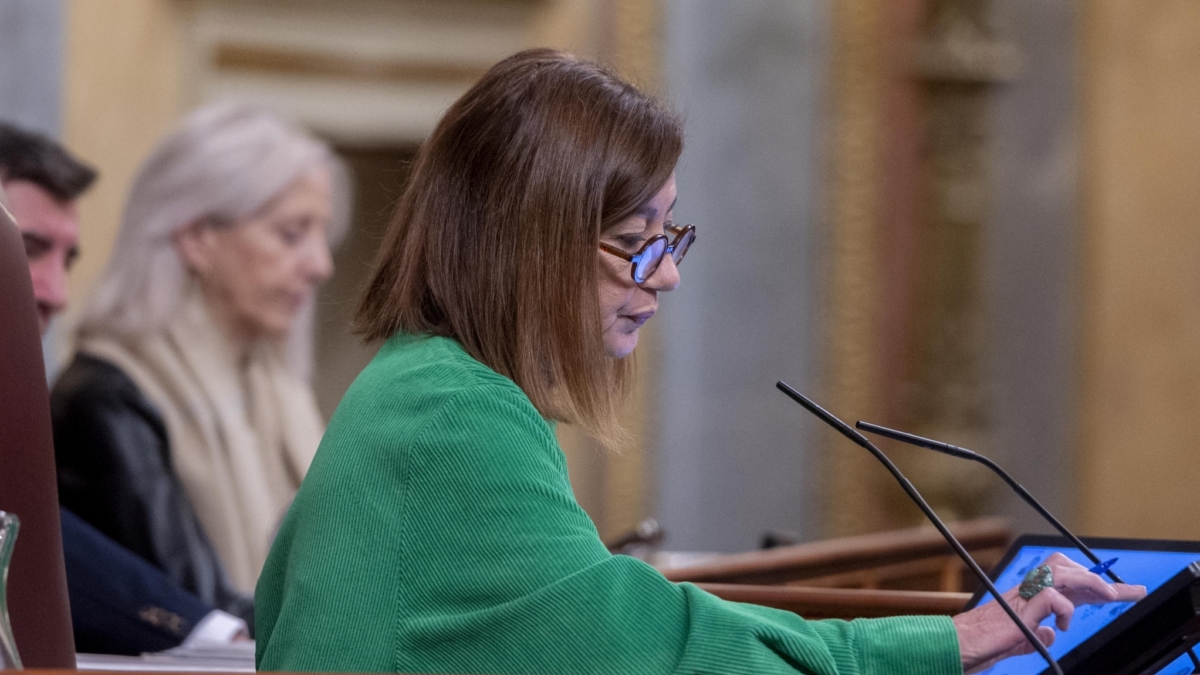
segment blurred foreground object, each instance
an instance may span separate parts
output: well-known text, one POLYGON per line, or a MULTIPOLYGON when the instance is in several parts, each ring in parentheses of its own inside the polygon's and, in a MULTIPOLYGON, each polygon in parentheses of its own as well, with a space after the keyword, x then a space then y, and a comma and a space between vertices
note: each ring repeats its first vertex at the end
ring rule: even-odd
POLYGON ((5 318, 0 324, 0 468, 0 510, 20 514, 24 527, 21 548, 14 550, 7 596, 14 636, 25 666, 39 668, 74 668, 74 647, 64 567, 48 395, 43 364, 40 336, 24 244, 15 225, 2 210, 0 214, 0 315, 5 318))

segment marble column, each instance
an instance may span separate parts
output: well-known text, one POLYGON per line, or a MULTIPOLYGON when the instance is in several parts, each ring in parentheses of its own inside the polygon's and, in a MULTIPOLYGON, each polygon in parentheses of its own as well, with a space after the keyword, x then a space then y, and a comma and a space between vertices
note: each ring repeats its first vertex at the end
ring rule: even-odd
MULTIPOLYGON (((1062 0, 1010 0, 995 4, 994 17, 998 30, 1009 37, 1021 53, 1023 65, 1016 80, 995 89, 991 103, 991 224, 987 238, 991 344, 993 456, 1067 524, 1074 524, 1074 470, 1079 322, 1080 163, 1078 3, 1062 0)), ((1018 532, 1053 531, 1017 497, 1002 489, 994 511, 1012 517, 1018 532)))
POLYGON ((61 100, 64 41, 63 28, 65 9, 61 0, 0 0, 0 119, 30 129, 54 136, 59 134, 61 123, 61 100))
POLYGON ((657 390, 660 422, 651 440, 657 440, 657 514, 668 536, 665 546, 673 550, 742 550, 756 547, 764 530, 775 529, 811 537, 818 526, 814 456, 818 431, 808 416, 773 387, 779 378, 809 392, 817 385, 819 350, 822 147, 828 21, 826 3, 814 0, 669 0, 666 12, 665 83, 671 100, 686 120, 687 144, 678 170, 679 202, 675 221, 696 223, 699 238, 681 269, 682 287, 661 297, 659 349, 662 377, 657 390))

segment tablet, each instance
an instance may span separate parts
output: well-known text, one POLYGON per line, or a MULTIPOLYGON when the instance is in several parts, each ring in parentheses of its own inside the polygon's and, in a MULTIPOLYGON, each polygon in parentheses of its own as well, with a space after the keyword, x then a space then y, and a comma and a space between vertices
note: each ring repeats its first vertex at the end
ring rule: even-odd
MULTIPOLYGON (((1200 542, 1128 539, 1084 538, 1085 542, 1101 560, 1118 559, 1111 569, 1127 583, 1145 585, 1150 594, 1182 571, 1191 563, 1200 559, 1200 542)), ((1093 564, 1063 536, 1025 535, 1016 540, 990 576, 1002 592, 1020 584, 1026 574, 1053 553, 1058 552, 1090 568, 1093 564)), ((1069 652, 1132 607, 1135 603, 1114 603, 1106 605, 1085 605, 1077 608, 1067 631, 1058 631, 1054 643, 1048 650, 1057 659, 1061 659, 1069 652)), ((1046 664, 1039 654, 1034 653, 1005 660, 983 672, 989 675, 1037 675, 1046 670, 1046 664)), ((1184 675, 1194 672, 1190 657, 1185 654, 1157 672, 1167 675, 1184 675)), ((983 588, 972 597, 967 609, 995 600, 983 588)), ((1052 615, 1042 625, 1053 625, 1052 615)))

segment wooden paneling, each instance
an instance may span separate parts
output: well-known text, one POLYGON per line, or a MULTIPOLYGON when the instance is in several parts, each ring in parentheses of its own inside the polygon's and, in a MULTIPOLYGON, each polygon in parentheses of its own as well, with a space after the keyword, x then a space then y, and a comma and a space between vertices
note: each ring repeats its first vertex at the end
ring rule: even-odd
POLYGON ((356 58, 327 52, 269 45, 222 42, 212 48, 211 64, 218 70, 357 79, 425 83, 458 82, 468 86, 482 76, 487 68, 487 64, 473 64, 450 61, 356 58))
POLYGON ((970 593, 951 593, 930 591, 876 590, 812 588, 725 584, 699 584, 700 588, 728 601, 749 603, 791 611, 807 619, 837 619, 876 618, 894 616, 927 615, 955 615, 962 611, 971 597, 970 593))
MULTIPOLYGON (((890 567, 901 573, 925 573, 920 569, 901 570, 906 563, 936 558, 933 573, 940 573, 951 550, 944 538, 933 527, 922 527, 817 541, 774 549, 721 556, 695 564, 662 570, 669 580, 680 581, 745 584, 776 584, 802 581, 827 586, 839 582, 853 586, 872 585, 869 580, 873 574, 875 582, 886 581, 880 571, 890 567)), ((1012 532, 1006 520, 994 518, 951 524, 951 530, 970 552, 985 551, 989 560, 995 563, 997 551, 1002 551, 1012 539, 1012 532)))

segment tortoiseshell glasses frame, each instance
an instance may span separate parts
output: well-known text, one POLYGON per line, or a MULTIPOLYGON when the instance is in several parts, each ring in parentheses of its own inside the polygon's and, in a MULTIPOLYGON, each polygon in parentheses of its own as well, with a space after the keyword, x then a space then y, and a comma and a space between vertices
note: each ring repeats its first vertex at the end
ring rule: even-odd
POLYGON ((631 254, 619 248, 603 242, 599 242, 599 247, 603 251, 632 263, 631 274, 633 281, 639 285, 643 284, 656 272, 665 254, 670 254, 675 265, 679 265, 696 238, 696 227, 690 224, 679 226, 669 222, 664 224, 664 229, 675 236, 669 241, 665 234, 659 234, 652 237, 643 244, 636 253, 631 254))

